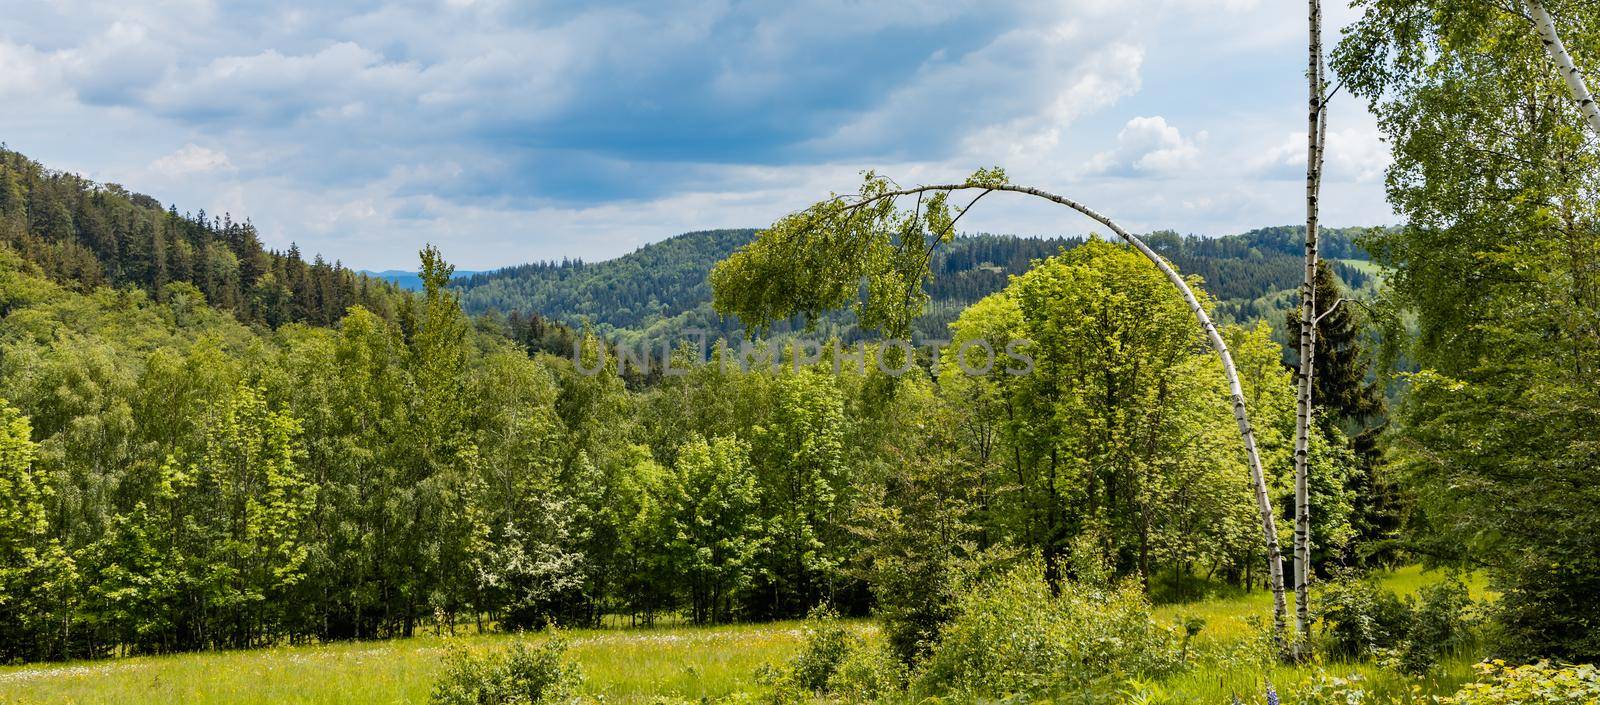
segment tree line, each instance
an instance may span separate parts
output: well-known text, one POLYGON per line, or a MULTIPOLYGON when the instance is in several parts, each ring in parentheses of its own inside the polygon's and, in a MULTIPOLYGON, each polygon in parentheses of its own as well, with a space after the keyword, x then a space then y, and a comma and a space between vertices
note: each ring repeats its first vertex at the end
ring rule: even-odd
MULTIPOLYGON (((709 331, 713 336, 737 341, 746 326, 737 316, 722 317, 713 309, 707 277, 713 266, 756 238, 756 230, 719 230, 688 233, 645 246, 616 259, 600 262, 571 261, 530 263, 456 278, 451 285, 461 293, 464 308, 472 315, 545 319, 536 328, 552 324, 575 328, 590 325, 602 334, 645 346, 684 338, 688 330, 709 331)), ((1188 272, 1199 275, 1216 299, 1219 320, 1242 323, 1280 319, 1299 276, 1300 261, 1295 246, 1303 227, 1263 228, 1227 237, 1212 238, 1161 231, 1145 236, 1152 246, 1188 272)), ((1011 277, 1027 271, 1033 262, 1086 243, 1087 237, 1025 237, 981 233, 958 236, 933 252, 930 268, 938 275, 926 283, 930 301, 911 331, 918 340, 948 338, 948 327, 967 306, 1006 287, 1011 277)), ((819 330, 852 343, 872 336, 849 311, 826 313, 816 323, 819 330)), ((1332 258, 1364 260, 1369 257, 1355 242, 1367 229, 1346 228, 1326 230, 1332 258)), ((1334 271, 1348 287, 1360 290, 1375 285, 1370 274, 1343 262, 1333 262, 1334 271)), ((553 350, 553 345, 570 342, 570 336, 553 335, 547 341, 541 331, 531 348, 553 350)), ((796 333, 805 328, 804 320, 774 322, 772 334, 796 333)))
MULTIPOLYGON (((643 624, 674 613, 700 623, 794 617, 825 601, 850 614, 889 609, 916 616, 946 610, 938 583, 954 563, 1007 552, 1043 554, 1057 570, 1072 547, 1090 546, 1121 574, 1144 576, 1154 590, 1176 595, 1205 580, 1259 585, 1260 550, 1240 451, 1225 419, 1226 392, 1217 369, 1193 335, 1163 332, 1163 318, 1188 315, 1148 264, 1123 248, 1094 240, 1047 261, 961 316, 957 340, 1030 338, 1040 367, 1035 375, 969 377, 947 351, 899 377, 881 371, 876 349, 835 376, 831 360, 796 367, 791 356, 749 371, 720 356, 642 389, 629 389, 614 367, 587 375, 569 357, 529 352, 490 320, 470 320, 447 285, 451 270, 431 248, 423 253, 424 292, 400 299, 392 319, 354 305, 334 327, 294 323, 270 331, 246 326, 199 300, 161 300, 136 289, 76 291, 8 250, 0 263, 0 293, 10 313, 1 321, 0 548, 0 655, 6 660, 70 658, 405 635, 431 630, 599 623, 607 614, 643 624)), ((1293 386, 1265 326, 1231 329, 1263 429, 1278 504, 1285 502, 1293 386)), ((1340 430, 1319 432, 1316 472, 1325 562, 1357 561, 1364 542, 1352 493, 1364 480, 1340 430)))

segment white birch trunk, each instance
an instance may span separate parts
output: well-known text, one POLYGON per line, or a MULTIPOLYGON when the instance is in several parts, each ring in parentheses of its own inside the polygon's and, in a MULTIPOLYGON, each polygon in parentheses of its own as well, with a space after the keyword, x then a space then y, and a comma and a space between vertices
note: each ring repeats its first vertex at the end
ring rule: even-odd
POLYGON ((1232 409, 1247 456, 1267 553, 1269 583, 1274 599, 1274 642, 1279 654, 1287 654, 1287 609, 1281 550, 1271 501, 1252 426, 1249 420, 1242 386, 1230 353, 1220 332, 1181 275, 1162 257, 1141 240, 1105 216, 1074 200, 1034 188, 1007 184, 990 186, 966 184, 948 184, 910 188, 878 194, 873 200, 934 191, 986 190, 1011 192, 1032 195, 1066 206, 1104 225, 1135 248, 1155 265, 1181 294, 1207 336, 1222 365, 1230 390, 1232 409))
POLYGON ((1299 365, 1294 462, 1295 506, 1294 559, 1296 606, 1296 657, 1308 642, 1310 629, 1309 596, 1311 540, 1308 471, 1309 435, 1313 411, 1314 367, 1316 339, 1316 285, 1319 255, 1318 244, 1319 197, 1327 116, 1326 112, 1321 39, 1321 15, 1320 0, 1309 0, 1308 118, 1306 189, 1306 227, 1299 327, 1299 365))
POLYGON ((1583 77, 1565 48, 1552 18, 1540 0, 1525 0, 1542 42, 1548 53, 1556 64, 1568 86, 1574 100, 1582 111, 1591 130, 1600 137, 1600 110, 1589 90, 1583 77))

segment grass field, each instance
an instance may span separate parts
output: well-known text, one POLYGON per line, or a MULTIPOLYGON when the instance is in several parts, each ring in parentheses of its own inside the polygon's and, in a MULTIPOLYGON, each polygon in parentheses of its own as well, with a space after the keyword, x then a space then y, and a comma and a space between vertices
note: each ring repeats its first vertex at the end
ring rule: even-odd
MULTIPOLYGON (((530 637, 488 636, 449 638, 426 636, 405 640, 353 643, 0 668, 0 703, 108 705, 163 704, 201 705, 425 703, 442 657, 453 642, 483 645, 530 637)), ((760 665, 788 659, 802 641, 802 627, 798 621, 727 627, 583 630, 572 632, 570 657, 578 661, 586 677, 582 692, 606 703, 640 703, 662 696, 687 699, 714 698, 755 688, 754 673, 760 665)), ((1270 595, 1255 593, 1243 597, 1161 606, 1156 613, 1164 621, 1199 615, 1208 623, 1196 640, 1196 648, 1224 649, 1257 633, 1247 620, 1270 617, 1270 595)), ((1298 682, 1315 667, 1280 667, 1266 675, 1254 669, 1207 666, 1150 686, 1184 702, 1227 702, 1232 693, 1258 693, 1264 675, 1283 688, 1298 682)), ((1340 675, 1358 672, 1383 689, 1406 689, 1413 683, 1370 665, 1334 665, 1331 670, 1340 675)), ((1417 682, 1426 688, 1450 690, 1470 673, 1471 654, 1446 662, 1439 680, 1417 682)), ((1404 595, 1439 577, 1411 568, 1385 576, 1386 586, 1404 595)), ((877 630, 864 620, 852 626, 871 638, 877 630)))
POLYGON ((1380 282, 1386 279, 1391 273, 1389 269, 1375 262, 1369 260, 1349 259, 1338 259, 1337 261, 1357 269, 1375 278, 1380 282))

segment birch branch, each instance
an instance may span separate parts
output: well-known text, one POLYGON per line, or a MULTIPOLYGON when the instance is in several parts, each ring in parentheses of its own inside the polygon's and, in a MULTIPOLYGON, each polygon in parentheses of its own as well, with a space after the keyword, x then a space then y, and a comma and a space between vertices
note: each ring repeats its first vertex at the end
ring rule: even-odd
POLYGON ((1558 33, 1553 19, 1540 0, 1524 0, 1545 48, 1560 71, 1574 100, 1582 111, 1590 128, 1596 135, 1600 137, 1600 107, 1596 103, 1587 86, 1584 78, 1568 52, 1558 33))
POLYGON ((1337 300, 1325 311, 1314 319, 1314 325, 1320 325, 1321 321, 1331 314, 1335 312, 1341 304, 1342 304, 1347 300, 1342 297, 1337 300))

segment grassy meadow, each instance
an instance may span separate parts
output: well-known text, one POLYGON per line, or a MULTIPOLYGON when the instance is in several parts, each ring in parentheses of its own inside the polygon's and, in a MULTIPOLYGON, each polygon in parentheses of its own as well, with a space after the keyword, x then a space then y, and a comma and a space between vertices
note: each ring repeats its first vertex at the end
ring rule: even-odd
MULTIPOLYGON (((445 652, 454 645, 487 647, 530 636, 495 635, 444 637, 428 635, 405 640, 348 643, 0 668, 0 703, 107 705, 178 703, 185 705, 345 704, 358 705, 424 703, 445 652)), ((763 664, 784 661, 795 652, 804 637, 801 622, 780 622, 752 625, 579 630, 571 632, 570 657, 580 664, 585 677, 582 692, 597 702, 640 703, 664 698, 697 700, 759 690, 754 673, 763 664)), ((1207 622, 1193 644, 1198 666, 1165 682, 1142 685, 1144 692, 1190 702, 1227 702, 1234 692, 1247 697, 1260 690, 1263 672, 1206 662, 1198 654, 1223 652, 1260 634, 1250 621, 1270 617, 1270 594, 1259 593, 1157 607, 1157 618, 1171 622, 1198 615, 1207 622)), ((1409 689, 1412 685, 1448 692, 1469 676, 1474 654, 1464 654, 1442 664, 1441 675, 1432 680, 1412 681, 1370 664, 1334 665, 1337 674, 1359 673, 1379 689, 1409 689)), ((1386 587, 1406 595, 1440 576, 1412 567, 1385 576, 1386 587)), ((1267 676, 1282 689, 1293 686, 1317 669, 1316 665, 1275 668, 1267 676)), ((852 627, 871 639, 877 631, 869 620, 852 623, 852 627)), ((1474 585, 1475 598, 1483 597, 1481 586, 1474 585)))

